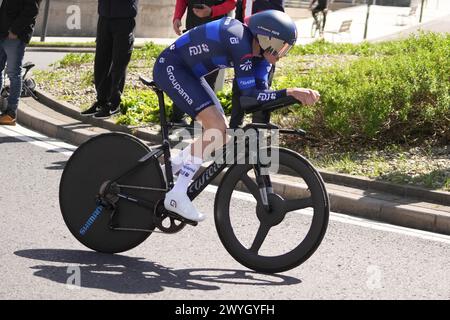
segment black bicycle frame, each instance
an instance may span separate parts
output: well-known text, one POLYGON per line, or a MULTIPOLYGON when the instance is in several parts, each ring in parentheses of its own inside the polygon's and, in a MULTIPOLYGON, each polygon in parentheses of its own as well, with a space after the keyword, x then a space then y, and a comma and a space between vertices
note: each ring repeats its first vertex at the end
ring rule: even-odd
MULTIPOLYGON (((143 82, 154 90, 157 95, 160 109, 160 119, 162 139, 162 145, 153 150, 139 160, 137 164, 119 176, 110 181, 107 188, 121 179, 131 174, 154 159, 164 155, 165 170, 167 180, 166 189, 156 191, 169 191, 173 186, 173 176, 170 155, 170 145, 168 131, 171 126, 185 127, 187 126, 166 121, 165 105, 163 91, 158 88, 154 83, 141 78, 143 82)), ((230 159, 230 152, 236 151, 237 136, 227 144, 222 149, 223 162, 219 163, 215 161, 204 170, 189 186, 187 192, 188 197, 192 200, 196 198, 227 166, 225 159, 230 159), (227 147, 231 144, 235 144, 233 148, 227 147)), ((290 96, 264 104, 257 109, 254 100, 241 101, 246 113, 257 111, 269 112, 292 104, 298 102, 290 96)), ((262 166, 258 151, 256 164, 254 164, 255 177, 259 190, 263 206, 270 209, 266 194, 272 192, 272 188, 270 178, 266 175, 261 175, 261 170, 262 166)), ((155 204, 140 198, 121 193, 116 196, 153 210, 155 204)), ((256 129, 257 135, 257 143, 259 143, 259 129, 278 129, 278 127, 271 124, 256 123, 246 125, 243 129, 245 131, 251 128, 256 129)), ((286 134, 296 134, 304 137, 305 133, 302 129, 296 130, 282 129, 278 132, 286 134)), ((233 159, 235 164, 240 155, 233 153, 233 159)), ((127 186, 138 188, 155 190, 154 188, 150 188, 138 186, 127 186)), ((245 140, 245 150, 248 150, 248 145, 249 141, 245 140)), ((259 150, 259 145, 257 145, 255 150, 259 150)))
MULTIPOLYGON (((109 182, 109 187, 114 183, 118 183, 119 180, 135 172, 154 159, 164 155, 164 159, 166 172, 167 182, 166 189, 161 191, 169 191, 171 186, 173 185, 173 180, 170 156, 170 148, 169 141, 165 135, 168 126, 166 125, 162 130, 163 144, 150 152, 140 159, 139 158, 138 163, 119 176, 109 182)), ((214 161, 189 185, 187 192, 188 197, 192 200, 196 198, 227 166, 228 164, 224 161, 220 163, 214 161)), ((130 196, 121 192, 117 196, 123 199, 127 200, 151 209, 153 208, 154 204, 146 200, 134 196, 130 196)), ((223 146, 223 150, 222 154, 225 159, 229 159, 231 150, 236 150, 236 148, 228 148, 229 144, 223 146)), ((239 155, 237 154, 233 154, 234 161, 236 161, 239 155)), ((147 187, 133 186, 128 187, 145 188, 147 187)), ((235 144, 237 140, 233 140, 231 143, 235 144)))

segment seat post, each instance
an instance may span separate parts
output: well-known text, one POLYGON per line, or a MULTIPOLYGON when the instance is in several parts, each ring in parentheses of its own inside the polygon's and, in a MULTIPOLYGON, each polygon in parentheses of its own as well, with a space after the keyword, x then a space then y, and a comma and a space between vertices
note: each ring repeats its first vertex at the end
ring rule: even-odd
POLYGON ((173 182, 173 174, 171 165, 169 165, 171 156, 168 130, 168 126, 166 118, 164 95, 163 91, 158 88, 153 88, 158 98, 159 107, 160 115, 160 122, 162 138, 162 144, 165 162, 165 169, 167 180, 167 187, 172 188, 174 183, 173 182))
POLYGON ((168 142, 168 129, 166 117, 165 107, 164 96, 163 92, 159 89, 154 89, 158 98, 160 117, 160 121, 163 144, 164 144, 167 139, 168 142))

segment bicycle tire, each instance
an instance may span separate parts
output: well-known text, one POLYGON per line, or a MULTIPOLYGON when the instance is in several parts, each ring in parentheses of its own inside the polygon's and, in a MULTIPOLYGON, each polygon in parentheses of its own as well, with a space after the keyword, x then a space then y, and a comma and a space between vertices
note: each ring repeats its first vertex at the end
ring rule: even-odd
MULTIPOLYGON (((130 250, 144 241, 151 233, 140 231, 118 231, 110 229, 110 217, 111 211, 102 212, 96 219, 85 233, 81 234, 82 228, 97 209, 96 197, 99 192, 101 186, 105 181, 114 179, 134 166, 138 160, 147 154, 150 150, 147 146, 132 136, 124 133, 106 133, 95 137, 82 144, 72 155, 65 166, 60 183, 59 193, 60 207, 65 223, 75 238, 87 247, 96 251, 106 253, 116 253, 130 250)), ((156 228, 153 222, 153 212, 128 201, 119 199, 114 219, 116 226, 149 230, 156 228)), ((151 161, 134 173, 120 180, 120 184, 160 188, 165 188, 164 179, 159 165, 156 159, 151 161)), ((151 198, 154 202, 164 197, 164 193, 159 191, 127 189, 127 194, 146 199, 151 198)))
MULTIPOLYGON (((280 165, 295 171, 305 182, 310 192, 312 202, 313 213, 310 225, 303 240, 291 251, 274 256, 261 255, 244 246, 236 234, 230 218, 230 200, 237 185, 248 171, 252 169, 252 165, 246 164, 236 164, 230 167, 221 182, 216 195, 214 212, 216 228, 220 239, 225 248, 236 261, 253 270, 266 273, 276 273, 289 270, 298 266, 307 260, 318 248, 326 232, 329 216, 329 200, 323 180, 318 172, 304 157, 288 149, 280 148, 279 159, 280 165)), ((243 217, 247 217, 247 213, 238 213, 243 217)), ((258 192, 256 183, 254 192, 258 192)), ((237 211, 243 211, 242 207, 237 211)), ((296 200, 298 195, 294 194, 296 200)), ((288 200, 283 199, 283 203, 288 200)), ((239 224, 244 225, 244 221, 239 224)), ((295 224, 294 229, 298 227, 295 224)))

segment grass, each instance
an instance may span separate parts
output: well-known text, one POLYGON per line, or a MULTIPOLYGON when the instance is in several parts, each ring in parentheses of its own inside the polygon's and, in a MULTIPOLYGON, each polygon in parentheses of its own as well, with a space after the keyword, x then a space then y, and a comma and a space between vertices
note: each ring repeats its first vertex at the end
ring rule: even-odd
MULTIPOLYGON (((397 183, 418 185, 429 188, 450 191, 450 151, 448 146, 450 139, 450 36, 429 33, 412 37, 405 40, 373 44, 332 44, 320 41, 304 46, 296 46, 287 57, 279 62, 273 86, 276 89, 299 86, 317 88, 321 93, 321 103, 313 107, 296 106, 273 114, 273 121, 284 127, 300 127, 307 130, 310 139, 306 142, 294 139, 282 141, 288 146, 306 155, 316 166, 332 171, 363 176, 397 183), (435 145, 445 148, 443 154, 435 150, 435 145), (420 152, 413 151, 419 146, 420 152)), ((92 84, 94 55, 89 53, 66 55, 51 71, 34 73, 38 82, 47 91, 83 109, 93 102, 95 95, 92 84)), ((150 43, 139 49, 134 50, 123 99, 122 115, 116 118, 119 124, 138 126, 151 122, 158 122, 158 108, 156 96, 137 81, 138 75, 150 75, 156 58, 164 47, 150 43)), ((228 115, 231 111, 231 80, 234 72, 227 69, 225 87, 217 95, 228 115)), ((167 114, 171 113, 171 101, 167 99, 167 114)))
POLYGON ((372 179, 400 184, 405 184, 418 186, 430 189, 439 190, 450 192, 450 161, 449 157, 450 153, 438 152, 436 147, 432 148, 429 146, 409 148, 401 145, 391 145, 382 150, 372 149, 342 152, 340 151, 332 152, 308 148, 304 148, 303 152, 312 162, 316 166, 329 171, 353 175, 364 176, 372 179))

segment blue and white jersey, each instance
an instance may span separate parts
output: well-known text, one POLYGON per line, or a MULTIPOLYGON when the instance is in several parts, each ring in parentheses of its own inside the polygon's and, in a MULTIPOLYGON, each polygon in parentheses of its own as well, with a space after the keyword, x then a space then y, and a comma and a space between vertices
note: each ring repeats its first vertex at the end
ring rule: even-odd
POLYGON ((218 69, 233 67, 238 85, 243 95, 256 97, 260 101, 264 101, 273 100, 285 95, 285 90, 279 91, 268 91, 268 76, 271 66, 263 57, 253 57, 252 52, 252 46, 253 36, 248 28, 236 19, 226 17, 221 19, 199 26, 186 33, 176 40, 170 48, 178 53, 188 67, 189 66, 196 76, 200 77, 205 75, 214 70, 218 69))
POLYGON ((153 76, 155 80, 173 100, 172 87, 179 93, 181 88, 185 94, 183 99, 187 102, 186 93, 194 104, 203 104, 207 103, 204 98, 195 99, 196 94, 188 83, 195 78, 200 80, 203 76, 217 69, 234 68, 235 77, 242 96, 251 96, 262 102, 274 100, 286 96, 286 90, 273 91, 268 89, 268 77, 271 66, 263 57, 253 57, 253 36, 248 28, 236 19, 226 17, 194 28, 181 36, 168 48, 162 52, 156 62, 153 76), (170 79, 166 80, 168 72, 170 79))

